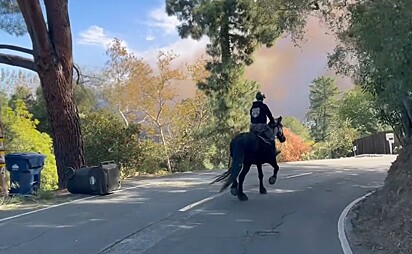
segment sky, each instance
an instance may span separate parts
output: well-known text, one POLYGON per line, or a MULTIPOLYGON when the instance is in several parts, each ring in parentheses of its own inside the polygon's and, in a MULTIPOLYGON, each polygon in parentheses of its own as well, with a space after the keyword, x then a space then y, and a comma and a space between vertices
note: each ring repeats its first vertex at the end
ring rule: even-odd
MULTIPOLYGON (((69 0, 69 10, 73 39, 74 61, 81 66, 90 67, 102 67, 106 61, 105 50, 114 37, 121 39, 128 50, 149 62, 154 63, 158 50, 171 50, 179 55, 178 61, 182 63, 193 61, 204 53, 208 38, 203 38, 199 41, 188 39, 180 39, 177 33, 176 28, 178 21, 175 17, 168 17, 165 11, 164 0, 86 0, 69 0)), ((310 17, 306 28, 305 41, 300 43, 300 47, 295 47, 289 37, 280 39, 271 49, 261 48, 254 55, 255 63, 247 68, 246 78, 260 82, 262 91, 266 94, 266 101, 275 116, 284 115, 291 115, 303 120, 309 104, 308 98, 310 82, 317 77, 323 75, 335 77, 334 72, 327 69, 327 52, 332 52, 336 44, 333 36, 327 34, 328 30, 316 18, 310 17)), ((31 42, 28 36, 15 37, 0 31, 0 43, 11 44, 31 48, 31 42)), ((350 79, 343 77, 337 77, 337 83, 343 90, 352 87, 350 79)), ((194 85, 185 85, 180 91, 183 97, 190 96, 195 89, 194 85)), ((0 68, 9 68, 1 64, 0 68)), ((11 51, 1 51, 7 53, 11 51)))

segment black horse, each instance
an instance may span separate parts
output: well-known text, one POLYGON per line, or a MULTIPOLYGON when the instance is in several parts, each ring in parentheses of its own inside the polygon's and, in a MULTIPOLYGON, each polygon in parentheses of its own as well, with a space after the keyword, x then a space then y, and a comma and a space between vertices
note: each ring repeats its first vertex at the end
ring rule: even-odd
MULTIPOLYGON (((270 164, 274 169, 273 175, 269 178, 269 182, 272 186, 276 182, 279 169, 276 159, 276 152, 272 145, 268 141, 256 134, 251 132, 247 132, 239 134, 232 139, 230 143, 230 154, 231 162, 227 171, 217 177, 211 184, 218 182, 225 181, 220 191, 221 193, 231 185, 231 191, 232 195, 237 196, 239 200, 244 201, 249 199, 243 191, 243 184, 246 176, 252 165, 256 165, 258 170, 258 175, 260 186, 260 194, 266 194, 267 192, 263 184, 263 174, 262 165, 266 163, 270 164), (239 174, 239 184, 237 180, 239 174)), ((273 131, 280 142, 283 143, 286 139, 283 133, 283 127, 281 121, 283 117, 278 117, 274 123, 269 123, 269 126, 273 131)))

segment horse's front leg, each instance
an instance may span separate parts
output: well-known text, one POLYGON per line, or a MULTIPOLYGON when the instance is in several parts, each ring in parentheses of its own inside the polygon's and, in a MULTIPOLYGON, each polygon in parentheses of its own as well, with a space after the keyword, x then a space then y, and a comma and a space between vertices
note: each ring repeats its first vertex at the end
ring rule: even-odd
POLYGON ((243 192, 243 184, 246 176, 250 169, 251 165, 249 164, 245 164, 239 176, 239 180, 237 196, 239 200, 244 201, 248 200, 248 199, 247 195, 243 192))
POLYGON ((258 175, 259 181, 259 188, 260 194, 267 194, 267 190, 266 189, 264 186, 263 181, 264 176, 263 173, 262 164, 257 164, 258 175))
POLYGON ((269 164, 273 167, 274 171, 273 169, 273 174, 269 179, 269 184, 273 185, 274 184, 275 184, 277 180, 278 170, 279 172, 279 167, 277 163, 276 158, 275 158, 269 162, 269 164))

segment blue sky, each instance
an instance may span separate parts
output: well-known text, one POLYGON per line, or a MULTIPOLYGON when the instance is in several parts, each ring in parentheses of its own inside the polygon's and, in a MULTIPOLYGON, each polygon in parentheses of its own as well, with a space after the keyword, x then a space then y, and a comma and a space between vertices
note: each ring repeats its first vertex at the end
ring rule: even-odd
POLYGON ((149 50, 168 46, 179 39, 175 27, 177 21, 175 18, 167 16, 164 10, 164 0, 137 0, 133 1, 127 0, 108 1, 96 0, 70 0, 70 11, 72 26, 72 30, 74 41, 75 56, 76 60, 83 64, 100 65, 104 57, 104 44, 114 37, 116 37, 126 42, 128 48, 136 53, 143 53, 149 50))
MULTIPOLYGON (((200 42, 189 39, 181 40, 176 32, 177 19, 173 17, 168 17, 165 12, 165 0, 69 0, 69 11, 72 29, 74 56, 74 61, 82 67, 103 67, 106 60, 105 53, 108 44, 115 37, 122 39, 129 51, 149 62, 153 63, 159 50, 171 50, 179 55, 178 61, 182 63, 192 61, 205 53, 205 49, 208 39, 204 37, 200 42)), ((334 72, 327 69, 327 52, 332 52, 336 44, 334 37, 326 34, 329 30, 317 20, 311 17, 306 28, 305 41, 301 43, 300 48, 296 47, 288 37, 280 39, 272 49, 259 49, 255 54, 255 63, 247 69, 246 78, 261 83, 261 90, 267 94, 269 106, 273 109, 275 115, 292 115, 303 119, 308 106, 308 100, 309 86, 312 80, 320 75, 335 76, 334 72)), ((28 36, 14 37, 0 31, 0 43, 12 44, 31 48, 31 42, 28 36)), ((345 89, 353 86, 348 78, 338 78, 338 85, 345 89)), ((194 91, 194 87, 185 87, 183 93, 187 94, 189 90, 194 91)), ((2 64, 0 68, 10 68, 2 64)))
MULTIPOLYGON (((81 65, 102 66, 106 59, 104 54, 106 46, 115 36, 125 42, 129 50, 139 55, 148 57, 158 49, 163 48, 180 50, 176 42, 182 43, 178 36, 176 31, 177 19, 173 17, 168 17, 165 12, 164 0, 119 0, 115 1, 111 0, 71 0, 69 3, 69 11, 72 29, 74 56, 75 61, 81 65)), ((4 32, 0 32, 0 43, 14 44, 31 48, 31 42, 28 36, 18 37, 11 36, 4 32)), ((185 39, 184 43, 197 46, 203 43, 185 39)))

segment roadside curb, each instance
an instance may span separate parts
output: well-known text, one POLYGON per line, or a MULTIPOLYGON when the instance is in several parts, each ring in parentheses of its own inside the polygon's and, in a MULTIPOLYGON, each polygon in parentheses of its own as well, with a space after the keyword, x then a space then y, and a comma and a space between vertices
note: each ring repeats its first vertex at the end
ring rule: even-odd
POLYGON ((368 193, 359 198, 358 198, 353 201, 344 209, 339 218, 338 223, 338 234, 342 249, 344 254, 353 254, 353 253, 346 235, 346 228, 347 218, 348 214, 355 205, 369 196, 376 192, 376 190, 373 191, 368 193))

